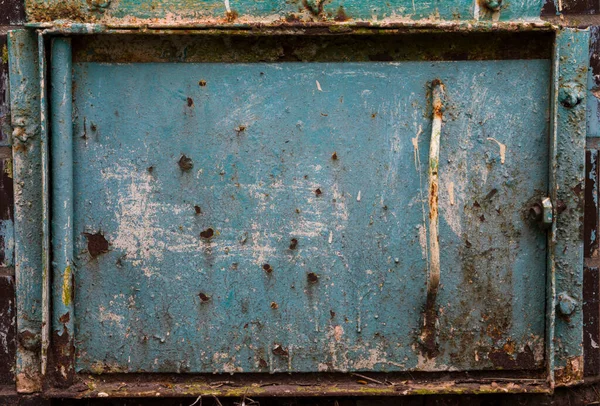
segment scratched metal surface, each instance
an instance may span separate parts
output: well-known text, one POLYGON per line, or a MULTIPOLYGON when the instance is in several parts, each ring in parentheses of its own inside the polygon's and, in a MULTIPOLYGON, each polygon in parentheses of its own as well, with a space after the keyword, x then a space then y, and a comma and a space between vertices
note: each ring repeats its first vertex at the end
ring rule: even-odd
POLYGON ((543 0, 515 0, 508 2, 461 0, 444 1, 400 0, 385 1, 377 0, 292 0, 288 1, 270 0, 263 1, 243 0, 208 0, 204 1, 178 0, 159 0, 151 2, 136 0, 30 0, 26 2, 28 22, 44 22, 57 20, 84 21, 90 22, 139 24, 145 22, 174 24, 208 22, 222 23, 245 22, 256 22, 275 23, 279 22, 350 21, 384 21, 439 20, 472 21, 538 20, 543 4, 543 0), (487 7, 488 3, 501 3, 498 7, 487 7))
POLYGON ((138 371, 164 372, 371 371, 470 369, 529 369, 543 366, 546 235, 523 219, 531 202, 547 191, 549 60, 512 61, 370 63, 142 64, 74 63, 74 190, 76 370, 97 372, 138 371), (440 158, 440 222, 441 272, 439 332, 440 354, 432 360, 423 356, 417 343, 425 297, 427 269, 427 163, 431 121, 428 84, 437 77, 445 83, 448 95, 440 158), (183 154, 192 160, 190 169, 178 163, 183 154))

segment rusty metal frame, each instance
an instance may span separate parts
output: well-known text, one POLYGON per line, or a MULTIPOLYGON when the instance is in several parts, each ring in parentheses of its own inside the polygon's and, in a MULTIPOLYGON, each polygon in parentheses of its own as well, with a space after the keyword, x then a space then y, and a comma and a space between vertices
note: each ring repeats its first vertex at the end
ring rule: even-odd
MULTIPOLYGON (((369 395, 385 396, 428 394, 531 393, 551 393, 556 386, 577 384, 583 381, 582 315, 583 243, 582 233, 585 135, 585 92, 577 93, 579 88, 585 89, 589 35, 587 31, 560 28, 545 22, 430 23, 410 22, 378 24, 324 23, 301 23, 272 25, 252 24, 211 24, 188 26, 152 25, 142 26, 109 26, 94 24, 29 24, 28 29, 12 33, 13 42, 29 41, 32 48, 28 54, 19 54, 15 46, 11 51, 12 60, 20 58, 22 63, 35 54, 35 65, 29 73, 13 67, 14 88, 27 73, 31 88, 26 91, 35 94, 38 105, 32 107, 33 114, 26 117, 35 134, 29 144, 39 149, 39 153, 23 156, 16 141, 14 155, 36 171, 27 173, 15 172, 15 184, 21 182, 23 194, 15 195, 17 208, 33 201, 42 202, 34 213, 39 222, 34 222, 35 232, 40 234, 39 246, 27 254, 40 266, 31 275, 20 272, 17 261, 17 291, 20 295, 35 293, 43 303, 39 311, 37 338, 31 350, 19 345, 18 357, 29 361, 18 365, 18 371, 34 374, 34 383, 18 383, 21 392, 40 392, 42 377, 51 383, 45 393, 50 397, 241 396, 276 396, 369 395), (56 38, 63 48, 60 56, 68 59, 69 41, 59 39, 64 35, 111 34, 192 34, 215 35, 228 34, 251 35, 395 34, 409 32, 512 32, 521 30, 555 32, 555 40, 552 89, 550 195, 554 204, 554 221, 549 236, 546 326, 547 371, 536 372, 503 374, 498 372, 390 374, 313 374, 281 375, 251 374, 243 376, 148 374, 141 379, 139 374, 81 375, 72 372, 73 338, 57 345, 53 332, 58 325, 72 329, 74 318, 72 302, 58 304, 59 309, 71 312, 68 319, 61 318, 51 292, 71 285, 71 277, 65 278, 69 263, 68 240, 61 260, 62 272, 50 274, 50 234, 55 238, 60 234, 61 222, 49 229, 50 162, 48 150, 48 127, 46 99, 46 39, 56 38), (566 291, 577 302, 572 314, 556 315, 560 305, 558 295, 566 291), (563 99, 567 90, 575 92, 575 104, 571 105, 563 99), (50 371, 63 371, 69 372, 58 380, 50 371), (39 287, 30 292, 32 282, 39 287)), ((68 128, 52 120, 54 133, 69 134, 68 128)), ((53 180, 68 182, 69 174, 53 173, 53 180)), ((26 327, 26 314, 18 316, 19 333, 26 327)), ((26 224, 24 215, 15 215, 16 229, 26 224)), ((22 108, 17 104, 13 110, 13 124, 22 108)), ((61 106, 55 113, 65 114, 70 106, 61 106)), ((70 86, 66 80, 64 97, 68 96, 70 86)), ((18 301, 22 313, 25 306, 18 301)))
POLYGON ((572 29, 557 30, 554 51, 551 128, 550 197, 554 205, 554 222, 548 235, 547 302, 547 361, 550 386, 578 384, 583 381, 583 289, 583 232, 586 117, 585 91, 587 82, 589 31, 572 29), (575 307, 569 312, 560 300, 566 297, 572 298, 575 307))

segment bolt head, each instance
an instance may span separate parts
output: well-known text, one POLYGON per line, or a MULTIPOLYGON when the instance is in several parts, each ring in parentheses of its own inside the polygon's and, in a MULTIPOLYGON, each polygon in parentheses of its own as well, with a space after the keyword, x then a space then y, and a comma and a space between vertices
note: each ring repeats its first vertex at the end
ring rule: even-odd
POLYGON ((568 82, 560 87, 558 98, 559 102, 566 108, 572 108, 580 104, 583 99, 583 90, 581 85, 577 83, 572 82, 568 82))
POLYGON ((557 298, 557 303, 558 311, 563 315, 568 316, 572 314, 575 310, 577 303, 575 299, 571 297, 568 293, 564 292, 560 292, 557 298))

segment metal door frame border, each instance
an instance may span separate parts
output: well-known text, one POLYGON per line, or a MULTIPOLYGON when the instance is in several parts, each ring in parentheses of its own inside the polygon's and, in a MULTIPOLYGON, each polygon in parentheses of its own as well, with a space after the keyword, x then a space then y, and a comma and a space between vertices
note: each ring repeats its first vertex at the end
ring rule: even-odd
MULTIPOLYGON (((546 291, 546 376, 539 378, 503 378, 500 373, 477 377, 477 373, 422 373, 429 377, 421 380, 406 379, 406 374, 252 374, 227 377, 209 374, 181 375, 173 374, 79 375, 74 372, 72 249, 73 239, 70 224, 72 211, 72 165, 56 165, 51 169, 49 155, 45 38, 59 35, 131 33, 247 34, 247 30, 260 29, 258 35, 270 35, 279 31, 281 27, 256 27, 245 25, 174 27, 110 27, 91 24, 30 24, 28 28, 9 32, 9 56, 15 191, 15 262, 17 302, 17 392, 24 393, 44 392, 51 397, 196 396, 275 396, 374 395, 514 393, 551 393, 555 386, 573 385, 583 382, 583 323, 582 300, 583 250, 583 211, 586 120, 586 90, 589 38, 589 31, 553 26, 545 22, 447 23, 405 23, 363 26, 348 24, 307 24, 284 27, 285 34, 297 35, 326 32, 339 34, 340 27, 349 33, 447 32, 451 31, 480 32, 538 30, 555 32, 551 97, 550 138, 550 196, 554 204, 554 220, 548 236, 548 264, 546 291), (53 205, 68 204, 60 223, 52 225, 53 246, 60 247, 60 256, 54 258, 50 275, 50 204, 48 198, 56 187, 65 193, 52 195, 53 205), (574 309, 570 314, 561 314, 557 296, 564 293, 573 299, 574 309), (574 91, 577 102, 573 106, 562 100, 574 91), (50 291, 62 291, 54 299, 50 291), (49 184, 51 170, 54 187, 49 184)), ((63 38, 54 39, 62 50, 54 56, 65 65, 50 64, 51 76, 65 85, 51 96, 57 117, 71 112, 70 41, 63 38)), ((72 128, 70 122, 51 120, 52 130, 68 137, 55 137, 52 149, 62 150, 61 159, 72 161, 72 128)))

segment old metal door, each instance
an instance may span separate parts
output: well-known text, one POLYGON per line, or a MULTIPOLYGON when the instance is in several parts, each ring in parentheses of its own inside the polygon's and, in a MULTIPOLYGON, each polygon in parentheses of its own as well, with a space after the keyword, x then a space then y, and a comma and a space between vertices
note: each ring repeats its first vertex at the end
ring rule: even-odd
POLYGON ((296 63, 101 63, 76 58, 73 64, 73 159, 76 344, 77 371, 228 372, 399 371, 404 370, 529 369, 543 366, 546 256, 546 234, 526 218, 531 206, 547 194, 550 62, 546 59, 500 61, 296 63), (432 131, 432 80, 439 79, 446 88, 439 158, 439 233, 441 284, 437 300, 439 353, 430 360, 419 344, 431 257, 428 195, 430 142, 432 131))
MULTIPOLYGON (((43 289, 52 300, 51 335, 43 340, 60 377, 126 373, 231 373, 254 380, 252 373, 478 371, 511 380, 523 371, 540 386, 555 367, 571 378, 579 376, 576 333, 566 327, 579 324, 577 292, 566 287, 578 278, 567 261, 577 262, 580 240, 570 225, 557 229, 557 214, 567 224, 581 209, 575 199, 558 195, 581 187, 579 161, 558 153, 580 145, 579 133, 557 141, 557 132, 578 131, 581 96, 576 78, 557 89, 558 49, 565 48, 553 34, 529 34, 528 47, 517 48, 518 36, 365 36, 339 40, 328 36, 251 38, 230 33, 226 36, 135 36, 127 35, 55 36, 39 45, 50 49, 48 116, 42 79, 42 140, 51 140, 48 155, 40 159, 52 169, 45 196, 51 198, 51 228, 43 233, 51 242, 53 282, 43 289), (554 350, 555 325, 563 341, 554 350), (555 311, 562 311, 564 325, 556 321, 555 311)), ((564 36, 565 45, 578 38, 564 36)))

